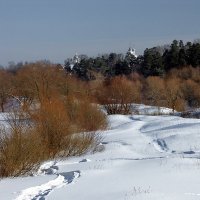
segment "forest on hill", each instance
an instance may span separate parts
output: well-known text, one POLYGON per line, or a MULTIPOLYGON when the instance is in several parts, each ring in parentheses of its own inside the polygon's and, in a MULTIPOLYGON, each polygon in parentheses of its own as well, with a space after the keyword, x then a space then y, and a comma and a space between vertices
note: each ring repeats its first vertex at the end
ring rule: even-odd
POLYGON ((181 68, 187 66, 198 67, 200 64, 200 44, 198 39, 192 43, 188 41, 185 45, 182 40, 178 41, 174 40, 171 45, 167 45, 150 48, 148 48, 145 50, 143 55, 137 56, 129 50, 126 55, 113 53, 101 55, 94 58, 89 57, 85 55, 80 56, 79 60, 75 62, 72 69, 71 64, 70 58, 65 61, 65 68, 67 71, 72 73, 84 80, 88 80, 97 79, 100 75, 104 77, 111 77, 121 75, 128 75, 134 72, 141 74, 145 77, 152 76, 163 76, 172 69, 177 68, 181 68))

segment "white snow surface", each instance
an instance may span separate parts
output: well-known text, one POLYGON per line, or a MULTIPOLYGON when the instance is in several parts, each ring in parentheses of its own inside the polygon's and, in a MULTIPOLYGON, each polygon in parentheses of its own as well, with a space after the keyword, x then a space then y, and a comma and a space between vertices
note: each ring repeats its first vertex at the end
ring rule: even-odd
POLYGON ((33 177, 7 178, 0 181, 0 200, 62 200, 152 200, 196 200, 200 199, 200 119, 187 119, 174 116, 157 116, 135 115, 126 116, 122 115, 112 115, 108 116, 109 126, 109 130, 102 132, 103 140, 99 147, 100 151, 93 154, 87 154, 80 157, 73 157, 60 161, 49 161, 44 163, 33 177))
MULTIPOLYGON (((167 108, 163 107, 153 106, 141 104, 132 104, 132 110, 134 114, 134 112, 136 113, 146 115, 164 115, 173 114, 173 110, 171 108, 167 108)), ((176 111, 175 112, 176 114, 176 111)))

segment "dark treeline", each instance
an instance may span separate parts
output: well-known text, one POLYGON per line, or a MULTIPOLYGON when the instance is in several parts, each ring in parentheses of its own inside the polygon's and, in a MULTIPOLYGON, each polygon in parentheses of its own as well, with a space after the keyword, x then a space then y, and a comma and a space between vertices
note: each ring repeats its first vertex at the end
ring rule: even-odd
POLYGON ((80 56, 72 68, 71 59, 67 59, 65 62, 65 68, 67 71, 76 75, 80 78, 84 80, 92 80, 96 79, 100 76, 107 77, 112 77, 120 75, 128 75, 134 72, 137 72, 145 77, 152 76, 162 76, 170 70, 174 68, 179 68, 183 67, 188 66, 196 67, 200 65, 200 44, 198 41, 188 42, 185 45, 182 40, 178 41, 174 40, 171 45, 167 45, 156 47, 151 48, 147 48, 142 56, 136 57, 128 51, 126 55, 114 53, 106 54, 92 58, 84 55, 80 56))
MULTIPOLYGON (((170 45, 166 45, 149 48, 146 48, 143 54, 137 57, 129 51, 125 55, 123 54, 112 53, 99 55, 95 57, 90 57, 86 55, 74 56, 74 58, 67 58, 64 62, 64 66, 58 63, 58 66, 64 67, 67 72, 74 75, 83 80, 89 81, 90 80, 109 78, 116 76, 123 75, 129 75, 135 72, 145 77, 152 76, 163 76, 168 73, 172 69, 177 69, 182 68, 187 66, 191 66, 195 68, 200 66, 200 41, 196 39, 193 43, 191 42, 187 42, 184 44, 182 40, 179 41, 175 40, 170 45)), ((26 62, 20 62, 16 64, 13 61, 8 63, 7 71, 15 73, 21 68, 30 63, 26 62)), ((51 64, 51 61, 46 60, 41 61, 47 64, 51 64)), ((1 65, 0 68, 4 68, 1 65)))

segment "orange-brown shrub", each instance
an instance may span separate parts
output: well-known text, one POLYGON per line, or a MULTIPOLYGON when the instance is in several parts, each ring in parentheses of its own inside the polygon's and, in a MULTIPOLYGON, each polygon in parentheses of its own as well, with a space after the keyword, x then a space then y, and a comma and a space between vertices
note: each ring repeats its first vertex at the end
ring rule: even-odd
POLYGON ((60 68, 53 64, 42 62, 37 62, 35 63, 31 63, 26 65, 18 71, 16 76, 15 77, 15 95, 24 97, 22 103, 24 104, 28 104, 28 105, 32 103, 34 99, 40 102, 55 95, 57 95, 61 92, 62 88, 61 88, 64 84, 65 79, 65 75, 64 71, 60 68))
POLYGON ((37 169, 40 163, 44 158, 43 150, 41 142, 38 136, 27 123, 27 119, 24 118, 24 114, 19 112, 17 113, 12 113, 8 118, 8 122, 10 126, 10 130, 7 130, 1 127, 0 132, 0 177, 15 176, 23 175, 31 172, 31 170, 37 169))
POLYGON ((59 151, 64 150, 66 144, 67 136, 71 135, 69 119, 64 105, 59 99, 50 99, 52 100, 47 100, 42 102, 40 109, 39 109, 32 114, 32 119, 34 123, 35 130, 39 135, 41 139, 44 148, 47 152, 47 153, 50 157, 54 157, 59 151))
POLYGON ((87 151, 95 146, 100 141, 101 137, 98 130, 103 129, 107 126, 106 117, 96 105, 92 104, 91 98, 90 85, 82 82, 72 77, 66 75, 62 70, 54 65, 50 65, 46 63, 33 63, 27 65, 18 71, 13 83, 14 89, 11 94, 17 98, 20 97, 19 101, 23 104, 23 110, 14 114, 9 122, 10 130, 2 130, 0 141, 0 177, 11 176, 16 176, 26 174, 29 170, 36 169, 41 161, 59 156, 64 156, 79 155, 87 151), (37 107, 30 107, 33 102, 36 103, 37 107))
POLYGON ((0 129, 2 133, 0 133, 0 177, 15 176, 24 175, 37 168, 41 162, 47 159, 58 157, 62 157, 78 155, 82 154, 91 149, 94 149, 96 145, 100 142, 101 136, 98 130, 106 127, 107 122, 104 114, 95 106, 86 101, 73 101, 72 103, 76 104, 77 108, 72 116, 67 115, 70 113, 62 99, 57 99, 53 98, 50 100, 43 101, 38 110, 31 110, 28 112, 23 111, 14 113, 8 120, 10 126, 9 130, 0 129))
POLYGON ((7 101, 9 98, 12 92, 12 75, 10 74, 6 71, 2 69, 0 69, 0 104, 1 112, 4 112, 4 106, 7 101))
POLYGON ((184 81, 187 80, 192 80, 198 83, 200 83, 200 67, 194 68, 191 66, 187 66, 182 68, 177 69, 173 69, 166 75, 170 78, 177 78, 184 81))
POLYGON ((68 97, 65 99, 65 103, 66 109, 67 110, 70 121, 70 123, 74 132, 75 132, 95 131, 105 129, 107 126, 106 116, 101 110, 99 106, 95 104, 90 102, 87 98, 83 99, 78 99, 75 97, 68 97))
POLYGON ((200 88, 199 90, 200 85, 200 84, 199 84, 194 81, 190 79, 188 80, 187 80, 183 82, 182 82, 181 86, 181 90, 183 94, 183 98, 187 101, 189 107, 199 107, 200 105, 200 88))
POLYGON ((99 133, 96 132, 97 130, 104 129, 107 125, 106 117, 96 106, 85 100, 78 100, 75 98, 67 99, 64 103, 63 100, 53 99, 42 104, 40 110, 34 114, 34 119, 36 131, 40 134, 40 136, 49 156, 54 157, 58 155, 67 156, 71 155, 77 152, 77 154, 83 153, 100 141, 99 133), (91 133, 84 133, 89 131, 91 133))
POLYGON ((131 105, 134 101, 136 95, 134 92, 138 90, 134 90, 134 86, 133 82, 124 77, 116 77, 111 80, 104 82, 98 90, 96 94, 97 97, 100 104, 104 105, 105 108, 108 114, 130 114, 131 112, 131 105))
POLYGON ((77 116, 76 120, 78 121, 78 129, 80 129, 80 131, 93 131, 102 130, 106 128, 107 124, 106 117, 105 115, 96 104, 91 104, 89 101, 85 100, 83 101, 81 101, 78 103, 77 116))
POLYGON ((144 89, 145 103, 148 104, 156 106, 163 106, 164 104, 165 99, 164 95, 165 93, 165 89, 164 80, 162 78, 154 76, 155 77, 149 77, 146 79, 146 83, 144 89))
POLYGON ((170 108, 172 108, 173 112, 176 110, 179 111, 184 111, 186 106, 185 99, 184 101, 183 95, 181 89, 181 83, 180 79, 175 78, 165 79, 165 92, 166 106, 170 108))

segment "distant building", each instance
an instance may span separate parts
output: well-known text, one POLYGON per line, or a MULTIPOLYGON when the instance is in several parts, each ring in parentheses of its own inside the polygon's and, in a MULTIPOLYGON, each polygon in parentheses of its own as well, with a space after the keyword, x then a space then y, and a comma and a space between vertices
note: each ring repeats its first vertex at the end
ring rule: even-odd
POLYGON ((129 48, 127 53, 128 55, 132 55, 136 57, 135 58, 139 57, 136 55, 136 50, 133 48, 129 48))
POLYGON ((75 64, 80 63, 80 58, 77 53, 76 53, 73 58, 68 59, 66 62, 67 63, 66 66, 67 64, 70 68, 72 70, 75 64))
POLYGON ((80 63, 80 59, 77 53, 76 53, 74 57, 73 58, 73 64, 80 63))

